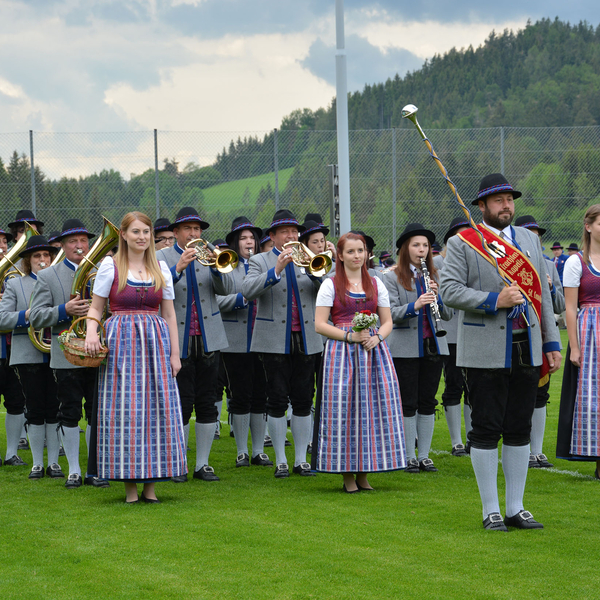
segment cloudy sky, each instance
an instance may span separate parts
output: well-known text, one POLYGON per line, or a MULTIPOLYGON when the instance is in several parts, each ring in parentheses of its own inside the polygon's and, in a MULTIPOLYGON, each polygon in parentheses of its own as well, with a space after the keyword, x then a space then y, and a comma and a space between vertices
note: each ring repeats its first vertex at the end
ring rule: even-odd
MULTIPOLYGON (((0 157, 13 142, 7 132, 107 132, 165 130, 175 131, 260 132, 279 126, 281 118, 297 108, 328 106, 335 92, 335 0, 0 0, 0 157)), ((528 18, 557 17, 574 22, 585 19, 596 27, 600 22, 600 2, 594 0, 563 2, 559 0, 527 0, 441 2, 432 0, 345 0, 349 90, 353 91, 420 67, 425 59, 454 47, 479 46, 492 30, 524 28, 528 18)))

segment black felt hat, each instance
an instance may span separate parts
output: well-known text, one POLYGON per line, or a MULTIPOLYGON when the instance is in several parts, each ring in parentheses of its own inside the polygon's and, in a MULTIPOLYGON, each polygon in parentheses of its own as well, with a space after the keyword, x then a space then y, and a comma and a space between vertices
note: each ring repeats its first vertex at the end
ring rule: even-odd
POLYGON ((442 248, 440 244, 438 242, 434 242, 431 247, 433 255, 434 254, 440 254, 442 250, 442 248))
POLYGON ((59 249, 55 247, 50 245, 46 237, 39 235, 33 235, 27 240, 26 247, 19 253, 19 257, 22 258, 27 255, 34 252, 41 251, 48 251, 54 255, 58 253, 59 249))
POLYGON ((257 227, 245 216, 239 216, 234 219, 232 223, 232 227, 230 232, 226 236, 226 241, 228 245, 231 245, 235 236, 236 232, 244 230, 250 230, 254 232, 258 237, 260 239, 262 235, 262 231, 261 228, 257 227))
POLYGON ((13 235, 9 232, 7 232, 0 228, 0 235, 4 235, 6 238, 7 243, 8 243, 13 239, 13 235))
POLYGON ((572 243, 568 246, 567 250, 572 250, 579 251, 578 244, 576 243, 572 243))
POLYGON ((426 229, 422 224, 418 223, 409 223, 403 232, 396 242, 396 246, 399 250, 403 244, 410 238, 418 235, 425 236, 429 241, 431 246, 435 241, 435 236, 434 232, 426 229))
POLYGON ((559 243, 561 242, 555 241, 551 248, 552 250, 557 249, 563 249, 563 246, 559 243))
POLYGON ((386 250, 385 250, 381 252, 379 257, 381 261, 392 256, 390 252, 386 250))
POLYGON ((305 218, 305 221, 313 221, 319 224, 320 225, 324 225, 324 222, 322 217, 321 214, 317 213, 308 213, 305 218))
POLYGON ((481 180, 478 193, 476 199, 472 201, 472 205, 478 205, 479 200, 483 199, 490 195, 505 192, 511 192, 514 199, 520 198, 523 194, 513 188, 501 173, 492 173, 494 174, 487 175, 481 180))
POLYGON ((212 244, 217 248, 228 247, 228 243, 224 240, 220 238, 214 240, 212 244))
POLYGON ((459 228, 464 227, 470 227, 470 222, 464 217, 458 217, 454 218, 451 222, 450 227, 444 237, 444 244, 447 244, 448 239, 454 235, 459 228))
POLYGON ((270 226, 270 232, 274 231, 277 227, 288 225, 292 225, 297 227, 300 234, 306 229, 301 225, 299 223, 296 218, 291 211, 285 209, 281 209, 276 212, 273 218, 273 220, 270 226))
POLYGON ((313 220, 305 220, 302 226, 305 228, 300 237, 300 239, 306 238, 311 234, 318 232, 322 232, 326 237, 329 233, 329 229, 323 225, 323 224, 313 220))
POLYGON ((85 226, 81 220, 77 219, 69 219, 64 222, 61 233, 57 236, 53 238, 53 241, 62 241, 66 237, 73 235, 82 234, 87 235, 88 239, 96 238, 95 234, 90 233, 85 226))
POLYGON ((202 230, 205 230, 209 228, 209 223, 201 219, 196 210, 192 207, 183 207, 177 214, 175 221, 170 225, 169 229, 172 231, 179 225, 186 222, 198 222, 202 230))
POLYGON ((43 227, 44 223, 38 220, 34 215, 32 211, 25 209, 18 211, 16 217, 14 221, 8 224, 8 228, 13 227, 23 223, 26 221, 31 225, 38 225, 43 227))
POLYGON ((530 215, 524 215, 515 219, 514 225, 517 226, 529 229, 534 229, 538 230, 540 235, 543 235, 547 230, 539 226, 534 217, 530 215))
POLYGON ((54 230, 47 234, 47 237, 48 243, 52 243, 60 240, 56 239, 60 236, 61 232, 56 230, 54 230))
POLYGON ((261 245, 265 243, 270 240, 270 228, 266 228, 264 229, 263 229, 261 234, 260 237, 260 243, 261 245))
POLYGON ((365 240, 367 247, 367 249, 370 253, 376 245, 373 238, 369 236, 364 232, 360 230, 352 230, 349 232, 357 235, 361 235, 365 240))
POLYGON ((170 230, 171 223, 170 223, 169 219, 165 218, 160 218, 155 221, 154 226, 154 232, 155 234, 162 231, 170 230))

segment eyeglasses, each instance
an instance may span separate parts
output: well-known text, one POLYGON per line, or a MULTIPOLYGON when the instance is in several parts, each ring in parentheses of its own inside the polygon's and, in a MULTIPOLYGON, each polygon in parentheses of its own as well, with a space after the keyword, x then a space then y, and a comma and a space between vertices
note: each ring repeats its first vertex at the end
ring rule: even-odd
POLYGON ((159 243, 163 242, 170 245, 174 243, 175 241, 175 237, 173 236, 171 237, 159 237, 155 238, 155 243, 159 243))

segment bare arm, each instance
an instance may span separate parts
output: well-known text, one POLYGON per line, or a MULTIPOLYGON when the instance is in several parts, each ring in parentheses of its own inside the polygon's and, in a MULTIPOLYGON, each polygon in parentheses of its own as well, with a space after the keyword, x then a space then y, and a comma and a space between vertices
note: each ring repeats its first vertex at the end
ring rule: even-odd
POLYGON ((564 290, 566 309, 566 321, 570 351, 570 360, 575 366, 580 367, 580 350, 578 337, 577 322, 578 288, 569 287, 565 287, 564 290))
MULTIPOLYGON (((94 321, 90 319, 86 319, 86 326, 85 351, 92 356, 94 356, 99 352, 101 345, 98 334, 98 324, 94 321)), ((88 311, 87 316, 101 321, 107 299, 103 297, 93 294, 92 299, 92 303, 88 311)))

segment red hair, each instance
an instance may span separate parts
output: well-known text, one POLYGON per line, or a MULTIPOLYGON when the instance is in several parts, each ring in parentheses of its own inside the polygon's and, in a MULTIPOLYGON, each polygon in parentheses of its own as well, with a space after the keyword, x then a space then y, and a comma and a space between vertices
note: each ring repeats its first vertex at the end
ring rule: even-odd
POLYGON ((367 268, 368 252, 366 242, 363 236, 350 232, 341 236, 338 241, 337 246, 336 270, 334 280, 335 294, 342 304, 346 305, 346 293, 349 287, 349 283, 341 256, 347 241, 352 240, 358 240, 363 243, 365 259, 361 268, 362 286, 368 301, 374 298, 374 288, 372 280, 367 268))

